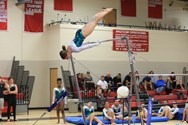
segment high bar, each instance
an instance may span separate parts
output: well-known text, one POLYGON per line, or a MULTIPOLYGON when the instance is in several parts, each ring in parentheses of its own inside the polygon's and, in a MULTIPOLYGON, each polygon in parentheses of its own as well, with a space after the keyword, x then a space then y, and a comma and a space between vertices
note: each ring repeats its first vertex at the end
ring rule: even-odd
POLYGON ((188 76, 188 74, 136 74, 136 76, 188 76))

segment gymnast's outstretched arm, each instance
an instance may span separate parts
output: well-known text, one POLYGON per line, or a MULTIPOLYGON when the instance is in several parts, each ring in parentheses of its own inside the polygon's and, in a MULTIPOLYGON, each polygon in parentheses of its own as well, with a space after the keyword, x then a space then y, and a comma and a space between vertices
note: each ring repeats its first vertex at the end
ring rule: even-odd
POLYGON ((100 45, 100 42, 86 42, 88 43, 83 43, 81 47, 78 47, 74 50, 77 50, 74 52, 80 52, 87 49, 100 45))

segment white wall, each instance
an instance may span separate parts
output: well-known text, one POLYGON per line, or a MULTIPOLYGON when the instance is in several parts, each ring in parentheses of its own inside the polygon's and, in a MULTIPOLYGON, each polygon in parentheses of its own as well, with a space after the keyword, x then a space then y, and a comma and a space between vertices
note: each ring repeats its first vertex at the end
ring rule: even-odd
MULTIPOLYGON (((26 70, 30 70, 31 75, 36 76, 36 79, 30 107, 44 107, 49 106, 50 102, 49 83, 49 68, 59 67, 60 64, 68 66, 66 62, 61 61, 58 54, 64 40, 68 42, 73 38, 75 29, 63 31, 58 25, 49 28, 45 25, 53 20, 57 20, 57 15, 59 12, 59 19, 64 17, 65 13, 67 15, 66 19, 70 18, 73 20, 86 20, 104 7, 112 7, 118 10, 118 24, 144 25, 145 21, 149 20, 147 17, 147 0, 137 0, 137 18, 129 17, 122 17, 120 14, 120 4, 119 0, 73 0, 73 12, 53 11, 53 0, 45 0, 45 6, 44 21, 45 33, 26 33, 23 31, 24 27, 24 15, 23 6, 17 7, 15 4, 17 0, 8 0, 8 31, 0 31, 0 71, 0 76, 8 76, 10 73, 12 57, 16 55, 16 59, 21 60, 21 64, 25 65, 26 70)), ((138 70, 145 72, 149 69, 153 69, 157 72, 162 71, 167 72, 172 71, 167 68, 173 68, 174 71, 181 72, 184 65, 185 67, 188 61, 185 55, 187 54, 186 48, 187 44, 185 40, 188 37, 183 33, 179 33, 151 31, 152 40, 149 41, 154 43, 150 45, 151 52, 147 53, 138 53, 149 61, 145 69, 145 60, 139 57, 136 57, 139 62, 138 70), (158 49, 163 42, 165 42, 163 47, 158 49), (167 48, 173 48, 169 51, 163 50, 167 48), (181 41, 181 45, 177 43, 181 41), (174 45, 171 44, 173 41, 174 45), (163 54, 167 52, 167 54, 163 54)), ((127 54, 115 52, 111 52, 111 44, 105 44, 93 49, 92 49, 74 56, 95 73, 98 75, 106 73, 107 69, 113 73, 120 72, 125 73, 130 70, 127 61, 127 54), (104 53, 104 50, 109 53, 108 54, 104 53), (115 68, 117 64, 120 67, 115 68), (101 56, 94 57, 99 54, 101 56), (95 68, 97 64, 98 68, 95 68), (115 66, 110 66, 115 64, 115 66)), ((180 10, 181 6, 169 8, 167 0, 164 0, 164 8, 167 8, 166 15, 162 21, 163 23, 175 24, 184 26, 184 25, 188 27, 187 20, 188 20, 187 11, 180 10)), ((99 27, 89 39, 93 41, 101 39, 111 38, 110 28, 104 28, 104 31, 102 35, 99 27)), ((76 63, 77 72, 86 72, 86 70, 76 63)), ((60 71, 58 76, 61 76, 60 71)))

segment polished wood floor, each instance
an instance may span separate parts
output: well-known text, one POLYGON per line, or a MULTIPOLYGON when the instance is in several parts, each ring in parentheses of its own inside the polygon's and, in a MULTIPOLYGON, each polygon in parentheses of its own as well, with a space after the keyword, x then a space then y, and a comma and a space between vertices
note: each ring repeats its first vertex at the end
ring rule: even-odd
MULTIPOLYGON (((4 121, 0 123, 0 125, 33 125, 33 124, 36 120, 40 118, 40 116, 46 111, 44 110, 31 110, 28 115, 25 113, 18 114, 17 117, 18 121, 14 122, 6 122, 6 118, 4 116, 3 119, 4 121)), ((50 112, 52 113, 47 113, 43 118, 38 121, 35 125, 57 125, 57 121, 56 117, 55 119, 56 115, 55 111, 50 112)), ((172 120, 172 121, 160 123, 152 123, 152 125, 188 125, 187 123, 181 123, 181 121, 176 121, 172 120)), ((66 111, 66 116, 77 116, 82 114, 80 113, 68 113, 68 111, 66 111)), ((63 119, 60 124, 61 125, 63 125, 63 119)), ((65 125, 73 125, 69 123, 68 123, 65 125)), ((139 125, 138 123, 137 125, 139 125)))

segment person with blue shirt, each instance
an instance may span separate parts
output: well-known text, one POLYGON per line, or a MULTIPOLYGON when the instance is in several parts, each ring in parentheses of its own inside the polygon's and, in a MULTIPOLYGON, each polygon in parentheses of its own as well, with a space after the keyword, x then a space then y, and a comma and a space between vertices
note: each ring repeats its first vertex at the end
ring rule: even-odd
MULTIPOLYGON (((53 93, 53 99, 51 100, 53 100, 52 104, 61 97, 62 93, 65 92, 65 89, 62 85, 62 80, 63 79, 59 78, 57 80, 57 87, 54 88, 53 93)), ((56 107, 57 116, 58 120, 58 125, 60 122, 60 112, 61 112, 64 122, 65 125, 66 123, 65 118, 64 107, 64 103, 67 103, 65 101, 67 99, 62 100, 56 107)))
POLYGON ((88 102, 87 106, 84 106, 83 108, 85 115, 86 119, 89 120, 89 125, 92 125, 92 121, 95 121, 99 124, 103 125, 105 124, 101 121, 96 117, 95 118, 94 107, 92 106, 92 102, 88 102))
POLYGON ((165 86, 166 84, 164 80, 163 81, 162 76, 157 77, 159 78, 156 83, 156 92, 159 94, 165 90, 165 86))

